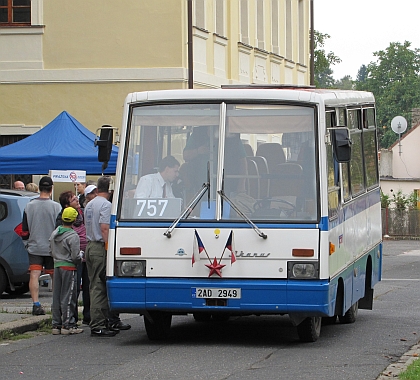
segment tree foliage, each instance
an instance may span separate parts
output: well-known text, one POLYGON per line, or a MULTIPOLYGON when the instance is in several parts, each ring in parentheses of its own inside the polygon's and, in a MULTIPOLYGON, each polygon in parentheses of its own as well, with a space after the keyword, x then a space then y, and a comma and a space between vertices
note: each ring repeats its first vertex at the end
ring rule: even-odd
POLYGON ((366 66, 367 65, 362 65, 359 69, 356 80, 358 82, 365 82, 368 76, 368 70, 366 66))
POLYGON ((377 124, 379 128, 380 147, 387 148, 399 137, 391 130, 391 122, 394 117, 400 115, 406 117, 409 126, 411 123, 411 110, 420 106, 420 49, 410 49, 411 43, 406 40, 403 44, 396 42, 392 42, 386 50, 381 50, 374 53, 377 58, 377 62, 371 62, 367 67, 367 77, 362 65, 356 83, 356 89, 361 90, 365 90, 373 92, 377 105, 377 124))
POLYGON ((325 48, 324 50, 325 41, 330 38, 330 35, 321 33, 317 31, 314 31, 314 76, 315 86, 321 88, 329 88, 334 87, 335 82, 333 76, 332 77, 333 72, 331 66, 341 62, 341 59, 332 52, 326 53, 325 48))
POLYGON ((345 75, 343 78, 335 82, 334 87, 340 89, 346 90, 350 90, 354 89, 355 85, 350 75, 345 75))

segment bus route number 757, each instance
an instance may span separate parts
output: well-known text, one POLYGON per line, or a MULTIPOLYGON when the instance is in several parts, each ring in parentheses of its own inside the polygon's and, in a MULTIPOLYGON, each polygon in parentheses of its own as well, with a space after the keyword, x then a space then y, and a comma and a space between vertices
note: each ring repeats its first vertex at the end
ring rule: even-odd
POLYGON ((138 210, 138 217, 142 217, 146 216, 146 215, 150 217, 157 216, 163 216, 168 203, 168 199, 137 199, 137 206, 140 206, 138 210))

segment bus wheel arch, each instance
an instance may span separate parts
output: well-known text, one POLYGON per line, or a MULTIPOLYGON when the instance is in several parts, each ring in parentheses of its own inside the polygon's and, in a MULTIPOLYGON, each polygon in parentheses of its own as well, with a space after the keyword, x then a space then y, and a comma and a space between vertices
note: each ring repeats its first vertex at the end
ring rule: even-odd
POLYGON ((337 315, 340 323, 345 324, 354 323, 356 319, 358 312, 358 301, 351 305, 351 306, 348 310, 344 310, 344 303, 345 305, 344 299, 345 295, 344 286, 344 282, 341 277, 338 282, 335 310, 335 315, 337 315))
POLYGON ((344 313, 344 282, 342 278, 340 277, 338 281, 336 297, 335 310, 335 315, 338 316, 342 316, 344 313))
POLYGON ((364 297, 362 297, 359 301, 359 308, 362 309, 372 310, 373 308, 373 298, 374 290, 372 287, 372 257, 369 255, 367 259, 366 268, 365 284, 365 288, 364 297))

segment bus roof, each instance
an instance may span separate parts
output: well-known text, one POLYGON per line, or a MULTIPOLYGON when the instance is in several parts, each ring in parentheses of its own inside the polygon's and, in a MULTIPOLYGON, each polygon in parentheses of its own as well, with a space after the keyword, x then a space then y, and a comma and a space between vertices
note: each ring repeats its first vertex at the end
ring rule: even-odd
POLYGON ((373 94, 369 92, 348 90, 330 89, 319 89, 311 87, 298 86, 225 86, 220 89, 186 89, 137 92, 132 93, 127 96, 126 102, 130 104, 147 102, 188 101, 203 101, 207 100, 212 101, 216 100, 225 101, 263 100, 270 101, 287 101, 305 103, 318 104, 322 103, 327 107, 335 107, 347 105, 352 105, 373 104, 375 100, 373 94))

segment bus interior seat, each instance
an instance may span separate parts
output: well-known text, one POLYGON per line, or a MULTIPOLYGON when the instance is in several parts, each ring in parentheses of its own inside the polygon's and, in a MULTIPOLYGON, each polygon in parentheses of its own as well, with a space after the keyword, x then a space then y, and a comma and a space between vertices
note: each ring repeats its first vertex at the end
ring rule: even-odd
POLYGON ((281 144, 277 143, 264 143, 259 145, 256 152, 256 156, 260 156, 265 157, 268 165, 269 172, 272 172, 277 165, 286 162, 285 154, 281 144))
POLYGON ((243 145, 247 156, 252 157, 254 156, 254 152, 252 146, 250 144, 246 143, 243 144, 243 145))
POLYGON ((284 163, 276 166, 272 172, 270 178, 269 198, 281 198, 290 201, 295 204, 302 193, 303 187, 303 171, 302 166, 296 163, 284 163))
POLYGON ((257 166, 259 178, 259 198, 267 198, 268 196, 269 183, 268 174, 268 166, 265 157, 259 156, 255 156, 250 158, 257 166))
POLYGON ((255 199, 259 199, 260 197, 260 181, 258 169, 256 162, 253 159, 253 157, 247 157, 247 168, 248 172, 247 185, 247 191, 248 195, 249 195, 255 199))

